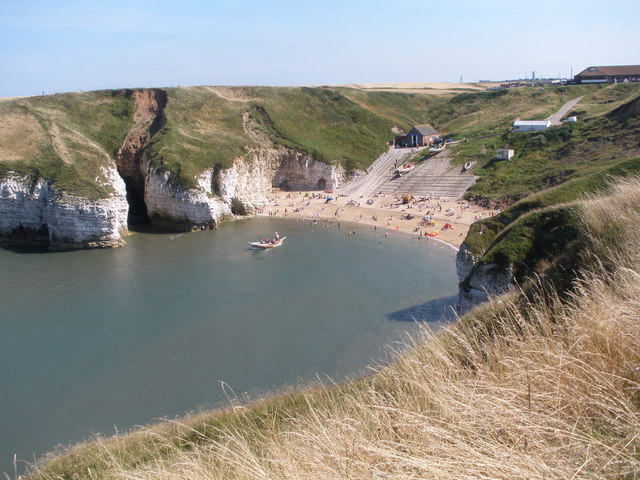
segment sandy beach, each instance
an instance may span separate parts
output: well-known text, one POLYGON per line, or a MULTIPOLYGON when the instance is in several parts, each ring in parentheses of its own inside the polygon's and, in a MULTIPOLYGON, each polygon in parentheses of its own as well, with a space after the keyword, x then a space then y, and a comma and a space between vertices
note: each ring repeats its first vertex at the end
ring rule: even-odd
POLYGON ((471 224, 479 219, 495 215, 499 211, 486 209, 462 200, 456 201, 444 201, 435 196, 414 198, 405 205, 401 196, 376 194, 368 197, 354 198, 316 191, 274 191, 270 196, 270 203, 259 211, 258 215, 306 219, 313 221, 352 222, 345 225, 347 234, 358 227, 353 224, 359 224, 364 228, 383 229, 388 236, 396 233, 409 234, 420 240, 434 240, 444 242, 457 249, 464 240, 471 224))

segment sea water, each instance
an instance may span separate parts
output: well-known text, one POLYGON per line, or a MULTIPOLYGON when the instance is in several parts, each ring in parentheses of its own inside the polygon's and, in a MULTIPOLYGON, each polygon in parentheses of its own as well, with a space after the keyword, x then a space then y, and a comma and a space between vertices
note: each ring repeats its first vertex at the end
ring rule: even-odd
POLYGON ((389 351, 397 350, 424 325, 437 328, 443 314, 450 319, 457 288, 453 249, 440 243, 393 232, 388 236, 371 226, 261 218, 226 224, 216 231, 178 234, 133 233, 123 248, 52 253, 0 249, 0 470, 13 474, 13 456, 29 462, 56 447, 90 439, 94 433, 112 434, 163 418, 170 418, 204 408, 221 407, 290 385, 314 381, 340 381, 366 373, 369 366, 389 360, 389 351), (288 237, 282 246, 268 250, 252 250, 247 243, 275 233, 288 237))

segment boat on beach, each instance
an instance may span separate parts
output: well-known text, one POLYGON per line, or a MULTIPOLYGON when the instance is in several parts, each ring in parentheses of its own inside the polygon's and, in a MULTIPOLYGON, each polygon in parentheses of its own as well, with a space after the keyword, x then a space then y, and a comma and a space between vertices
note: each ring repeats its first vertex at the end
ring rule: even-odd
POLYGON ((263 241, 255 242, 248 242, 251 246, 252 248, 257 249, 268 249, 276 247, 282 245, 282 244, 287 237, 285 236, 276 241, 269 241, 265 242, 263 239, 263 241))
POLYGON ((402 165, 396 169, 396 173, 401 176, 415 169, 415 164, 410 162, 407 163, 402 165))
POLYGON ((428 150, 431 153, 436 153, 442 151, 446 148, 446 143, 441 144, 443 145, 433 147, 428 150))

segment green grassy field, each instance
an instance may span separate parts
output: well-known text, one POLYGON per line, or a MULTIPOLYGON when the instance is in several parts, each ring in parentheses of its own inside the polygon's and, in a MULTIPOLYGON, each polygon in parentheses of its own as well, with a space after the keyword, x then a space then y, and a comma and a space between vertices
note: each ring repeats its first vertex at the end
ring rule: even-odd
MULTIPOLYGON (((260 144, 245 131, 243 116, 247 111, 251 114, 254 126, 267 135, 271 143, 309 153, 316 159, 343 166, 348 169, 365 168, 385 149, 385 143, 393 138, 392 128, 408 130, 412 125, 426 121, 425 109, 431 100, 428 96, 381 92, 367 92, 335 88, 201 87, 167 89, 168 101, 164 112, 165 124, 151 140, 147 152, 151 163, 161 170, 170 172, 173 179, 187 187, 195 186, 195 176, 205 169, 215 165, 226 169, 236 157, 249 159, 248 150, 260 144)), ((0 176, 11 170, 24 174, 43 177, 55 181, 62 190, 93 197, 108 194, 96 179, 96 172, 115 155, 133 121, 134 106, 130 91, 103 91, 26 98, 1 102, 0 111, 0 176)))
MULTIPOLYGON (((462 165, 469 161, 474 162, 473 173, 480 177, 476 185, 467 192, 467 198, 477 201, 488 201, 506 206, 531 194, 580 177, 598 173, 614 166, 621 161, 640 156, 640 122, 635 115, 628 118, 621 112, 615 113, 617 108, 632 101, 640 95, 640 85, 620 84, 604 86, 572 86, 547 88, 544 92, 525 89, 515 95, 522 106, 524 97, 528 98, 526 103, 538 99, 547 106, 552 100, 557 102, 551 110, 546 110, 542 117, 546 117, 559 106, 572 98, 585 95, 571 114, 578 114, 579 122, 572 124, 566 124, 538 133, 511 133, 509 128, 516 115, 504 120, 498 126, 494 126, 492 112, 512 95, 512 90, 493 92, 499 95, 499 102, 487 110, 482 110, 481 135, 473 136, 472 131, 476 123, 467 124, 464 131, 468 140, 450 147, 456 164, 462 165), (514 149, 516 154, 512 161, 499 161, 495 159, 496 151, 502 148, 514 149)), ((509 111, 516 111, 517 105, 512 108, 508 106, 509 111)), ((517 115, 531 120, 529 115, 517 115)))
MULTIPOLYGON (((465 240, 469 252, 477 258, 475 269, 488 267, 502 269, 510 268, 514 279, 521 285, 527 285, 534 277, 568 289, 574 272, 583 260, 582 256, 587 247, 578 227, 579 217, 576 212, 576 203, 587 196, 606 190, 614 179, 640 176, 640 86, 619 85, 596 88, 585 97, 584 111, 578 122, 555 127, 540 133, 504 133, 498 137, 471 140, 458 150, 459 155, 482 148, 488 152, 473 157, 479 164, 473 171, 480 176, 478 183, 467 192, 467 198, 504 207, 499 214, 472 224, 465 240), (514 148, 517 155, 510 161, 494 160, 495 148, 514 148), (602 103, 602 98, 616 100, 602 103), (597 112, 590 115, 586 111, 597 112)), ((461 284, 462 289, 468 288, 468 279, 461 284)))
POLYGON ((253 126, 270 139, 273 144, 304 152, 326 163, 343 165, 347 170, 365 168, 384 151, 386 142, 393 139, 392 128, 408 129, 414 124, 425 120, 425 96, 324 88, 212 87, 168 89, 169 99, 165 112, 167 119, 166 125, 153 140, 150 155, 155 165, 174 174, 183 185, 193 186, 193 178, 204 169, 216 164, 223 168, 228 168, 235 157, 248 158, 247 149, 259 145, 243 128, 243 114, 248 111, 253 121, 253 126))
POLYGON ((576 108, 586 108, 578 122, 555 127, 540 133, 513 133, 506 131, 501 136, 468 140, 455 152, 462 161, 472 158, 478 163, 473 172, 479 176, 478 183, 465 194, 471 200, 502 206, 503 212, 472 225, 465 240, 470 252, 479 259, 477 264, 513 265, 515 278, 522 283, 527 277, 549 271, 544 255, 558 263, 562 255, 567 254, 568 262, 575 261, 573 251, 582 248, 578 238, 572 234, 576 216, 571 215, 572 204, 588 195, 605 190, 610 182, 616 178, 640 175, 640 85, 613 85, 594 88, 576 108), (515 149, 516 155, 511 161, 495 160, 495 151, 497 147, 515 149), (557 216, 562 216, 562 222, 552 222, 557 216), (602 104, 602 99, 612 100, 602 104), (478 153, 483 148, 487 153, 478 153), (590 115, 586 111, 597 112, 590 115))

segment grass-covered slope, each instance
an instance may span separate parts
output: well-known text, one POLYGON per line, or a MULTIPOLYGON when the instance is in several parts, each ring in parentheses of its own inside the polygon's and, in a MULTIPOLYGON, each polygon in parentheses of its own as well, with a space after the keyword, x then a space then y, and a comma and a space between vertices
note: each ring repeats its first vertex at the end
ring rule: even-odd
MULTIPOLYGON (((196 87, 167 89, 167 104, 146 152, 153 165, 172 174, 174 180, 188 187, 195 186, 195 176, 206 168, 216 165, 227 169, 236 157, 251 158, 246 152, 253 147, 270 143, 306 152, 319 160, 344 166, 348 170, 366 168, 385 148, 396 132, 406 131, 416 124, 429 122, 445 135, 469 139, 451 148, 460 165, 471 159, 477 164, 473 171, 482 177, 471 193, 476 197, 494 200, 521 198, 529 192, 569 179, 575 171, 590 167, 597 154, 601 160, 604 141, 600 132, 607 130, 606 113, 638 94, 637 85, 608 86, 525 88, 488 92, 441 95, 371 92, 340 87, 296 88, 274 87, 196 87), (506 133, 515 117, 542 118, 548 116, 568 100, 581 95, 586 96, 576 109, 581 122, 539 135, 518 136, 506 133), (518 161, 509 166, 492 162, 496 148, 516 148, 518 161), (582 119, 599 116, 602 121, 589 124, 582 119), (259 132, 257 136, 247 129, 247 114, 251 123, 250 128, 259 132)), ((84 195, 103 196, 107 193, 99 178, 99 167, 113 158, 133 123, 134 101, 130 89, 33 97, 0 102, 0 176, 10 170, 54 180, 61 189, 84 195)), ((609 156, 618 158, 621 148, 618 135, 609 156)))
MULTIPOLYGON (((195 185, 194 177, 206 168, 216 165, 227 169, 235 158, 246 156, 248 149, 267 142, 306 152, 319 160, 344 166, 347 170, 367 167, 385 148, 386 142, 393 139, 395 129, 408 130, 413 124, 426 122, 425 111, 432 97, 410 94, 361 91, 337 88, 199 87, 167 89, 167 103, 162 115, 161 127, 151 140, 147 153, 153 165, 172 174, 174 180, 189 188, 195 185), (258 139, 244 128, 247 111, 252 117, 252 127, 261 130, 268 138, 258 139)), ((83 195, 99 196, 107 194, 96 177, 100 167, 113 158, 133 123, 134 104, 131 90, 65 94, 0 101, 0 176, 11 170, 54 180, 61 189, 83 195)))
POLYGON ((577 255, 584 247, 583 239, 576 229, 575 201, 587 194, 603 191, 612 179, 640 174, 640 89, 623 86, 595 89, 596 98, 603 98, 605 92, 627 101, 623 103, 608 102, 609 107, 575 124, 568 124, 539 133, 526 134, 506 133, 500 137, 502 141, 507 142, 519 152, 511 162, 490 160, 475 172, 481 175, 477 185, 466 194, 471 198, 496 201, 507 206, 501 213, 472 224, 465 241, 470 252, 478 258, 477 266, 489 264, 501 268, 511 264, 516 281, 521 282, 534 275, 547 274, 558 279, 574 267, 577 255))
POLYGON ((636 180, 617 185, 612 194, 574 205, 575 224, 586 241, 581 274, 572 294, 559 296, 545 289, 527 300, 514 294, 478 309, 436 337, 429 335, 390 366, 361 381, 334 388, 302 391, 223 412, 212 412, 117 437, 82 445, 51 461, 33 477, 38 479, 113 478, 127 479, 404 478, 532 479, 603 478, 631 479, 639 476, 640 352, 640 181, 636 180))
POLYGON ((108 195, 110 190, 100 168, 109 164, 122 143, 131 125, 134 105, 131 90, 119 90, 32 97, 0 102, 0 178, 10 170, 36 178, 52 179, 64 190, 90 198, 99 198, 108 195))
MULTIPOLYGON (((584 94, 583 98, 572 113, 578 116, 578 123, 569 123, 536 133, 514 133, 509 130, 516 115, 512 116, 510 122, 503 123, 489 136, 468 136, 467 140, 451 147, 456 163, 462 165, 467 162, 473 162, 473 173, 479 176, 478 183, 467 192, 467 198, 508 205, 533 193, 541 191, 562 183, 600 173, 621 163, 640 156, 640 117, 636 114, 640 95, 640 85, 619 84, 621 85, 578 87, 553 87, 538 93, 556 98, 562 97, 563 102, 584 94), (497 149, 507 148, 515 150, 515 157, 510 161, 495 160, 497 149), (558 91, 565 92, 561 96, 558 91)), ((512 91, 507 91, 501 98, 509 97, 512 91)), ((467 126, 466 134, 473 126, 467 126)), ((519 96, 524 96, 528 92, 524 91, 519 96)))
POLYGON ((248 147, 257 146, 260 142, 245 129, 243 116, 247 111, 253 120, 252 128, 257 129, 275 144, 306 152, 318 160, 341 165, 348 170, 365 168, 384 151, 386 142, 393 139, 392 128, 408 129, 414 124, 425 120, 425 106, 428 100, 425 96, 376 92, 363 92, 328 88, 242 87, 193 87, 168 90, 168 102, 165 110, 166 124, 152 142, 151 157, 156 165, 176 174, 181 183, 189 185, 200 171, 215 164, 223 168, 229 167, 233 159, 244 156, 248 147))

